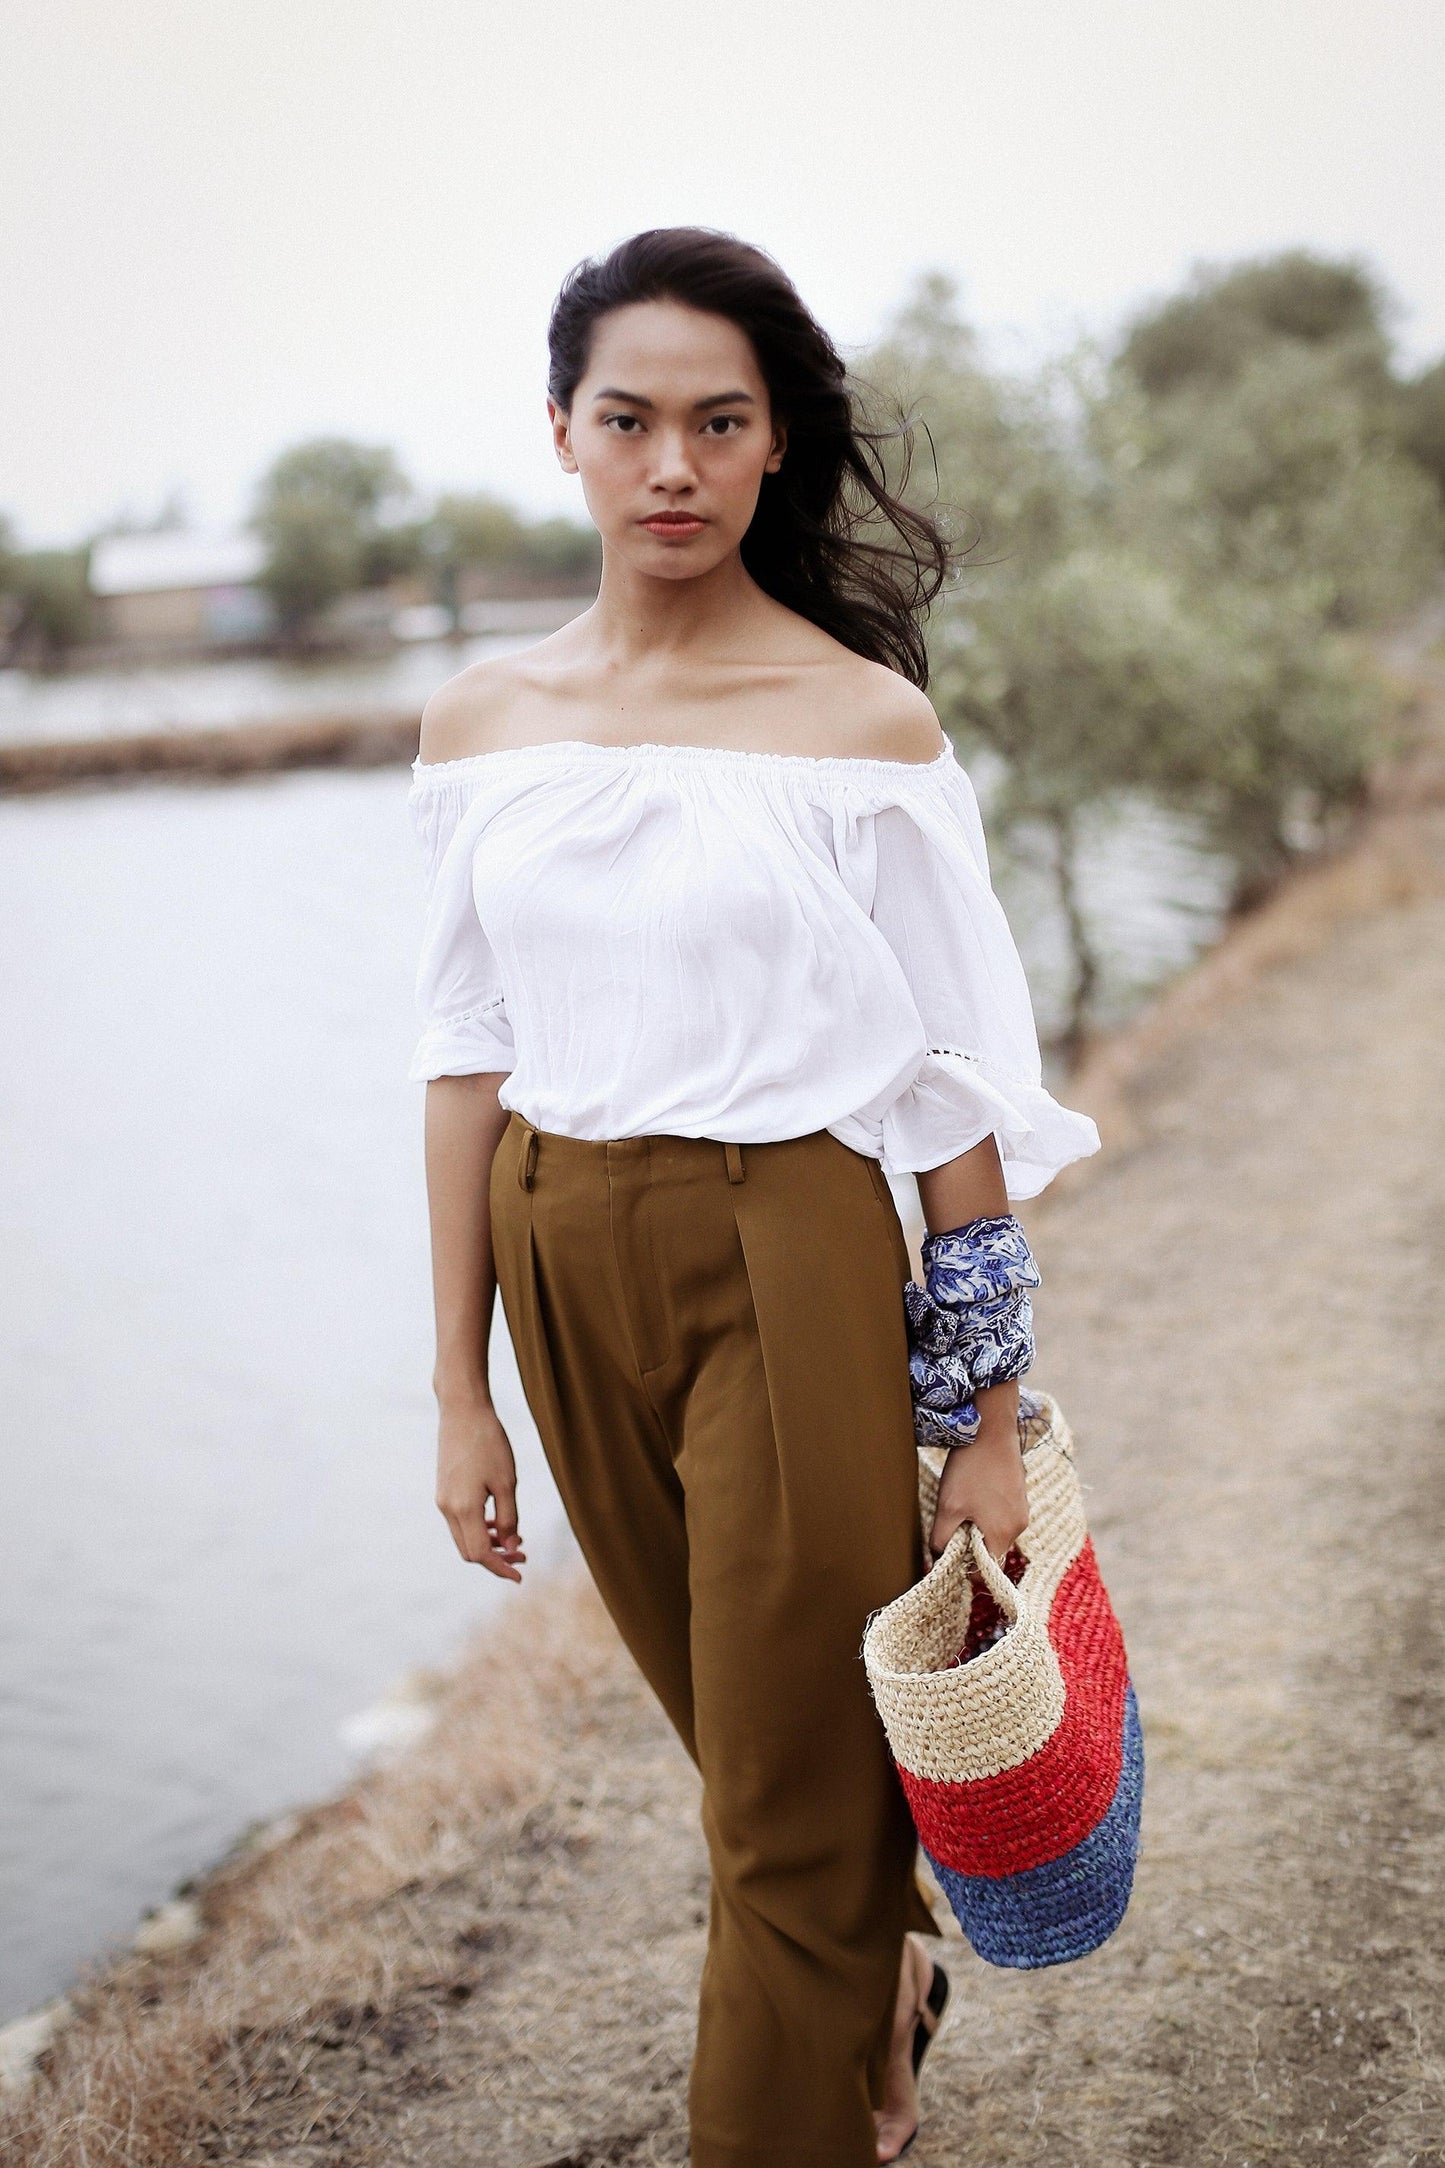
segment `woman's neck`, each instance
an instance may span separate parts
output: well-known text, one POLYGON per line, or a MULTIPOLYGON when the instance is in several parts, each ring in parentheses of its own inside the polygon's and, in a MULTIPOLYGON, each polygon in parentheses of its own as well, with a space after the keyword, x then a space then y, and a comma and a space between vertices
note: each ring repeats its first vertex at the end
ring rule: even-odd
POLYGON ((606 553, 597 599, 587 617, 588 644, 603 665, 621 668, 723 660, 749 651, 770 614, 770 603, 734 552, 711 570, 688 578, 666 579, 643 573, 606 553))

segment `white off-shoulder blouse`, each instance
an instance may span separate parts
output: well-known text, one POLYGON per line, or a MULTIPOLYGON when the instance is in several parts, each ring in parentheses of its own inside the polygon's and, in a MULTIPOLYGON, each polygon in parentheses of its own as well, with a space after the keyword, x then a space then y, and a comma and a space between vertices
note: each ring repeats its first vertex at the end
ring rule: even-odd
POLYGON ((409 1071, 413 1079, 506 1071, 498 1101, 543 1130, 594 1140, 662 1133, 748 1143, 826 1131, 901 1173, 931 1169, 995 1134, 1011 1199, 1036 1195, 1059 1168, 1099 1148, 1093 1120, 1058 1104, 1042 1086, 1037 1035, 1025 976, 1006 917, 993 891, 975 792, 950 743, 928 764, 651 743, 612 746, 573 739, 414 766, 409 803, 426 858, 431 891, 415 988, 424 1029, 409 1071))

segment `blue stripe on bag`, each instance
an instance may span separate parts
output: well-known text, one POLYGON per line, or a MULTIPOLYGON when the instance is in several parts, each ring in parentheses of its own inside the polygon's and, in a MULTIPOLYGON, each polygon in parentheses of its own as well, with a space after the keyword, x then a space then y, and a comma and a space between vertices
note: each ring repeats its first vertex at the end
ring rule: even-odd
POLYGON ((963 1874, 941 1865, 924 1849, 933 1873, 976 1953, 991 1964, 1019 1969, 1035 1969, 1080 1958, 1098 1948, 1117 1928, 1128 1904, 1137 1854, 1143 1790, 1143 1737, 1132 1683, 1125 1694, 1122 1766, 1114 1797, 1103 1819, 1087 1837, 1053 1861, 999 1878, 963 1874))

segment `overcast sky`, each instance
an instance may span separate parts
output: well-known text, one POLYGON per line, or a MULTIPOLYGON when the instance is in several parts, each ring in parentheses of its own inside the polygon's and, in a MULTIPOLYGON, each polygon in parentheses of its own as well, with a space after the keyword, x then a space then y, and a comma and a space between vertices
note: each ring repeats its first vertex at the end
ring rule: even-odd
POLYGON ((239 518, 259 469, 288 441, 333 430, 395 445, 419 484, 495 488, 531 509, 582 509, 576 483, 557 472, 542 410, 546 309, 567 266, 643 225, 694 221, 728 228, 771 249, 845 348, 868 342, 923 268, 955 273, 972 317, 1014 350, 1108 325, 1200 260, 1296 245, 1367 255, 1399 297, 1401 350, 1413 361, 1445 351, 1445 0, 536 0, 242 0, 0 0, 0 504, 31 542, 69 539, 122 510, 144 515, 177 490, 203 522, 239 518))

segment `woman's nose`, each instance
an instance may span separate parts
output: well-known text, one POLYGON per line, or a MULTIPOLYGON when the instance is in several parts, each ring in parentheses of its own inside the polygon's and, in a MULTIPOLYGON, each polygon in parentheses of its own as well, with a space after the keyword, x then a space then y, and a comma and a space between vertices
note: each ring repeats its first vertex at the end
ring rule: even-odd
POLYGON ((660 432, 654 441, 657 447, 655 464, 652 478, 655 486, 674 489, 695 486, 696 472, 688 441, 683 432, 660 432))

